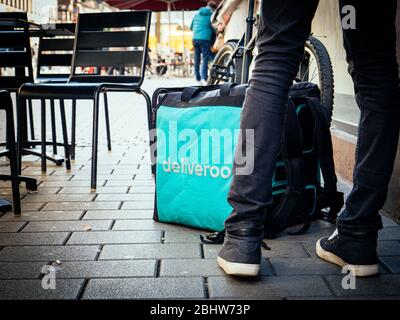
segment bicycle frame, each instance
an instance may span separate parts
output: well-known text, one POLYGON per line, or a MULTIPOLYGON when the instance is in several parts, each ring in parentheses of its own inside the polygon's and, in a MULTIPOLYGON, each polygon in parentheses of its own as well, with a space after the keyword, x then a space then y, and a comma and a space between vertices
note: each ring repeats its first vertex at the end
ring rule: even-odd
POLYGON ((250 67, 252 58, 252 50, 249 50, 251 42, 255 42, 255 37, 253 37, 253 29, 256 19, 254 16, 255 0, 249 0, 248 9, 248 16, 246 20, 247 25, 246 32, 244 38, 244 56, 243 63, 242 76, 241 83, 243 84, 248 82, 249 78, 250 67))
POLYGON ((254 16, 255 0, 249 0, 248 12, 248 16, 246 19, 246 31, 236 46, 235 49, 226 66, 213 65, 213 70, 212 71, 215 77, 219 80, 224 80, 230 79, 235 82, 234 74, 230 74, 228 70, 234 64, 234 60, 239 57, 244 56, 242 67, 242 76, 240 80, 240 84, 246 84, 249 80, 249 76, 250 68, 252 61, 252 53, 255 47, 257 35, 257 31, 253 36, 253 30, 256 20, 254 16))

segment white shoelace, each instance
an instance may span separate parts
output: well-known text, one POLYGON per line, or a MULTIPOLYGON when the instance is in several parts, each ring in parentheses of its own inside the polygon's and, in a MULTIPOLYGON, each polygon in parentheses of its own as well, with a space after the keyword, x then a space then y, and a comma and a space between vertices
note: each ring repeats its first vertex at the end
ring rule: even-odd
POLYGON ((331 240, 338 235, 338 230, 337 228, 331 236, 330 236, 328 240, 331 240))

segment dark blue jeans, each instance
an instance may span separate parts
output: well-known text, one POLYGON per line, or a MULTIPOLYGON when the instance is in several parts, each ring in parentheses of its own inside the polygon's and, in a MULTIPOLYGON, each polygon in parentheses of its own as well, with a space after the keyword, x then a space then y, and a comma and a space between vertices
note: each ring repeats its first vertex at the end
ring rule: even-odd
POLYGON ((197 81, 201 81, 202 80, 207 81, 208 77, 208 64, 212 56, 211 51, 211 42, 206 40, 193 40, 194 49, 195 53, 194 58, 194 66, 195 76, 197 81))
MULTIPOLYGON (((347 201, 345 211, 341 214, 338 224, 339 231, 374 233, 382 227, 379 211, 384 203, 398 145, 400 117, 400 96, 398 70, 396 58, 396 38, 395 21, 397 0, 389 0, 376 11, 376 1, 358 0, 340 0, 340 8, 349 4, 356 8, 357 18, 356 30, 344 30, 344 38, 351 74, 354 80, 356 97, 361 113, 354 179, 354 188, 347 201)), ((240 228, 262 228, 265 218, 265 211, 272 203, 272 179, 280 146, 289 88, 298 71, 299 64, 302 58, 305 42, 311 31, 311 23, 318 4, 318 0, 299 1, 295 0, 264 0, 262 4, 262 15, 258 41, 259 53, 244 105, 241 125, 241 129, 254 129, 254 170, 252 174, 243 176, 235 175, 228 198, 233 210, 225 225, 228 232, 240 228)), ((244 136, 242 142, 247 143, 244 136)), ((238 150, 244 146, 238 145, 238 150)))

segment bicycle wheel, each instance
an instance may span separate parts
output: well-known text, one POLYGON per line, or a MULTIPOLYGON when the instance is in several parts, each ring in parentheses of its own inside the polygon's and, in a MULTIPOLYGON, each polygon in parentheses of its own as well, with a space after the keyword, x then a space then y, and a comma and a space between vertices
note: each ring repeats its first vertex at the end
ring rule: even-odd
POLYGON ((238 41, 228 41, 218 52, 212 64, 210 75, 208 82, 209 85, 214 85, 219 84, 225 82, 233 82, 240 83, 241 78, 242 58, 237 58, 232 60, 232 56, 237 46, 238 41))
POLYGON ((306 81, 314 83, 319 86, 321 93, 321 103, 328 117, 331 122, 334 102, 334 78, 331 60, 327 50, 320 40, 310 36, 306 42, 305 47, 305 52, 304 57, 301 63, 298 78, 301 81, 306 81))

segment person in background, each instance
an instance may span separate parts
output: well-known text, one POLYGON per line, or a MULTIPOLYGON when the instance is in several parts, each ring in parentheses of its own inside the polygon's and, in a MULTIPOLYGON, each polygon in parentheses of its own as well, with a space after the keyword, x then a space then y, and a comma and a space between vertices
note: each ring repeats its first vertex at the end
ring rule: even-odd
POLYGON ((200 8, 194 17, 191 25, 191 29, 193 33, 193 42, 195 54, 194 63, 195 75, 197 82, 201 85, 207 84, 208 74, 208 64, 212 56, 211 49, 213 39, 215 39, 214 30, 211 23, 211 17, 213 13, 217 6, 215 1, 209 1, 206 7, 200 8))
MULTIPOLYGON (((361 113, 358 131, 353 189, 347 199, 345 208, 338 218, 337 229, 331 236, 320 239, 316 245, 316 253, 321 259, 346 268, 355 276, 371 276, 379 273, 377 249, 378 230, 382 229, 382 221, 379 211, 384 205, 398 147, 400 122, 400 86, 396 53, 396 25, 397 0, 388 0, 380 7, 375 1, 357 0, 339 0, 340 12, 347 12, 343 8, 351 6, 356 14, 354 28, 342 27, 350 74, 353 78, 356 99, 361 113)), ((280 148, 289 90, 298 71, 299 65, 304 53, 304 45, 311 32, 311 25, 319 0, 263 0, 258 42, 259 52, 242 111, 241 130, 254 129, 254 171, 249 175, 234 175, 228 200, 234 210, 225 223, 226 232, 224 245, 218 255, 218 264, 229 275, 255 276, 259 273, 261 261, 261 247, 266 210, 272 205, 272 180, 280 148)), ((245 134, 237 149, 244 150, 246 139, 245 134)), ((346 19, 346 14, 342 13, 342 20, 346 19)))

